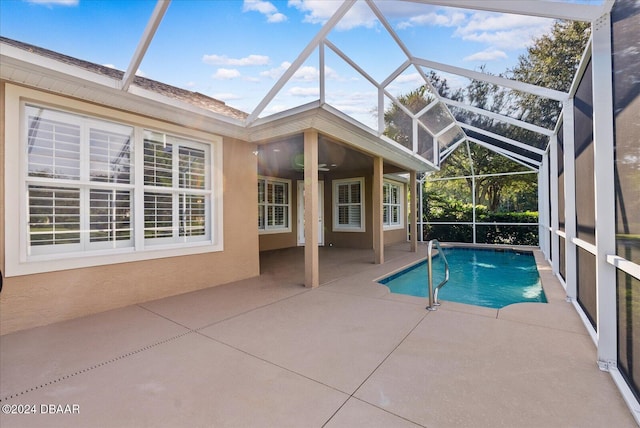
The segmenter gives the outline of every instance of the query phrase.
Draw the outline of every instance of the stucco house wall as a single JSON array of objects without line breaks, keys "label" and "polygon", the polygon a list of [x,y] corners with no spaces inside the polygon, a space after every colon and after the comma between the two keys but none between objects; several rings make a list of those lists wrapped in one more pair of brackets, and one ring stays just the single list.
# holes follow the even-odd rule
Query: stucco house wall
[{"label": "stucco house wall", "polygon": [[[221,251],[136,261],[4,277],[3,289],[0,295],[0,335],[102,311],[222,284],[259,275],[259,259],[256,204],[257,196],[256,184],[257,170],[254,144],[222,138],[222,190],[223,234]],[[20,178],[7,171],[6,149],[11,145],[20,144],[14,137],[21,124],[15,113],[21,107],[15,105],[16,100],[27,100],[70,111],[126,123],[136,124],[183,135],[196,137],[201,141],[220,137],[183,127],[77,100],[0,82],[0,92],[2,103],[0,150],[0,174],[2,181],[0,216],[0,237],[2,241],[0,261],[3,274],[7,273],[5,251],[6,228],[19,228],[18,224],[4,224],[8,210],[14,210],[13,201],[5,201],[5,190],[11,186],[18,186]],[[5,96],[9,90],[12,97]]]}]

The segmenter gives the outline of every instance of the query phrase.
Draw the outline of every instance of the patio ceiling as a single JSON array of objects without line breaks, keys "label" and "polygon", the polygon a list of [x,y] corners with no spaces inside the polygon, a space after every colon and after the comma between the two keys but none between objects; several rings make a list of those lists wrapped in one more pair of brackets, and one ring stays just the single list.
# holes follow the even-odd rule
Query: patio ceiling
[{"label": "patio ceiling", "polygon": [[[511,2],[497,0],[399,0],[392,2],[377,0],[344,0],[282,73],[268,92],[243,119],[225,117],[224,113],[206,112],[208,116],[229,124],[237,137],[257,142],[268,141],[269,137],[264,131],[315,109],[325,120],[327,111],[352,127],[351,134],[365,135],[359,127],[371,133],[366,138],[375,137],[388,145],[400,149],[404,157],[419,156],[436,167],[460,145],[466,142],[479,144],[531,168],[537,169],[554,131],[498,112],[489,111],[448,98],[439,93],[431,79],[434,72],[468,81],[482,81],[507,89],[562,103],[571,98],[569,93],[513,80],[486,72],[464,68],[430,57],[434,50],[424,49],[430,40],[412,39],[411,32],[399,31],[393,13],[408,7],[421,7],[428,11],[435,6],[461,11],[479,11],[529,17],[593,22],[611,9],[614,0],[568,0],[564,1],[522,0]],[[134,82],[135,76],[164,20],[171,18],[170,0],[158,0],[126,70],[115,87],[128,96],[141,94]],[[353,113],[340,97],[340,90],[328,76],[338,66],[351,81],[368,86],[373,111]],[[530,141],[516,141],[464,122],[454,114],[457,110],[488,118],[511,127],[518,127],[544,138],[544,145]],[[280,97],[305,68],[313,68],[319,74],[301,90],[317,95],[315,101],[277,107]],[[356,10],[358,14],[376,23],[375,40],[360,39],[356,48],[347,43],[340,29]],[[386,136],[385,115],[390,109],[396,109],[403,118],[402,139]],[[426,105],[418,107],[407,104],[403,98],[408,92],[424,86]],[[385,75],[371,68],[371,60],[385,63]],[[401,84],[410,78],[414,79],[412,88]]]}]

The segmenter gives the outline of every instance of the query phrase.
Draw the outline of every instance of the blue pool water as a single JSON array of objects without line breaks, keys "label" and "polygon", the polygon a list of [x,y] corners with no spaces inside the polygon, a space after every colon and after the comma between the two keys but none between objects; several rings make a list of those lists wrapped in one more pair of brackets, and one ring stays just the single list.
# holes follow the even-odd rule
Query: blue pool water
[{"label": "blue pool water", "polygon": [[[450,269],[450,279],[439,291],[438,297],[440,301],[450,301],[493,308],[500,308],[514,303],[529,302],[547,303],[546,297],[542,288],[533,254],[524,252],[479,249],[451,248],[444,250]],[[405,270],[383,279],[379,282],[389,287],[391,292],[427,298],[427,262],[424,261]],[[444,264],[437,254],[433,260],[433,275],[434,287],[444,279]]]}]

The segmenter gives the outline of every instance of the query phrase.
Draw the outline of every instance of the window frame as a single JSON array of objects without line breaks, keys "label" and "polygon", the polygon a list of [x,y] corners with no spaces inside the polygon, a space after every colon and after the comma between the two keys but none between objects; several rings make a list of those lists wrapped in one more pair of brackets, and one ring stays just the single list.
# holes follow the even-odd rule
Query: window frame
[{"label": "window frame", "polygon": [[[366,218],[365,213],[366,209],[365,188],[365,181],[364,177],[357,177],[353,178],[340,179],[332,180],[332,204],[333,208],[332,229],[333,232],[366,232],[366,226],[365,222]],[[339,207],[347,205],[360,205],[360,226],[346,225],[341,225],[338,223],[339,215]],[[360,203],[354,203],[351,202],[347,203],[339,204],[338,197],[339,191],[339,187],[345,185],[351,185],[356,183],[360,184]]]},{"label": "window frame", "polygon": [[[5,277],[15,276],[163,258],[224,251],[223,232],[224,227],[222,186],[223,180],[222,137],[202,131],[190,129],[159,120],[109,108],[10,84],[5,84],[5,141],[15,141],[16,144],[5,144],[5,177],[8,182],[16,182],[16,186],[7,186],[4,194],[5,214]],[[133,155],[131,180],[135,183],[142,183],[143,159],[141,155],[136,156],[136,145],[142,144],[143,129],[152,129],[209,146],[210,182],[211,197],[208,202],[210,235],[206,241],[175,244],[145,245],[143,227],[143,199],[131,194],[133,210],[132,220],[134,247],[100,249],[87,251],[41,254],[29,254],[29,232],[28,169],[27,142],[27,105],[79,116],[92,120],[111,122],[120,125],[133,127]],[[104,182],[89,183],[99,189],[103,189]],[[78,184],[68,180],[66,187],[74,187]],[[89,144],[86,139],[81,144]]]},{"label": "window frame", "polygon": [[[260,193],[258,189],[258,211],[260,207],[264,207],[264,227],[261,228],[259,223],[258,226],[258,233],[261,235],[267,234],[288,233],[292,232],[292,188],[292,180],[274,177],[264,176],[258,176],[257,187],[259,187],[261,180],[264,184],[264,202],[260,202]],[[283,204],[270,203],[268,200],[268,183],[277,184],[284,184],[286,187],[287,202]],[[287,220],[287,226],[269,226],[269,216],[268,214],[270,206],[286,206]],[[257,219],[260,219],[259,214]]]},{"label": "window frame", "polygon": [[[383,195],[382,199],[383,209],[383,230],[399,230],[405,228],[405,205],[406,207],[405,198],[405,184],[400,182],[385,179],[383,182]],[[384,199],[384,187],[396,187],[398,191],[398,202],[394,203],[386,202]],[[384,210],[392,207],[397,207],[399,215],[398,223],[391,223],[390,221],[384,222]],[[386,195],[389,195],[388,190]]]}]

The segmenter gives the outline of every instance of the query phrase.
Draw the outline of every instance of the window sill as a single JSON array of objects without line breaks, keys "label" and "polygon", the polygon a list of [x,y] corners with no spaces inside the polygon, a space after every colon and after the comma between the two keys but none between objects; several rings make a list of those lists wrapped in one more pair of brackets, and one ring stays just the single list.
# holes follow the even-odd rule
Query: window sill
[{"label": "window sill", "polygon": [[54,254],[31,256],[24,262],[12,257],[7,257],[6,273],[7,277],[74,269],[150,260],[162,258],[192,255],[223,251],[223,244],[214,244],[210,241],[184,244],[158,247],[149,246],[143,250],[135,251],[131,248],[106,251],[102,250],[80,253]]}]

